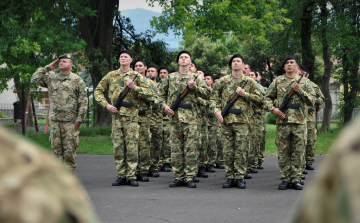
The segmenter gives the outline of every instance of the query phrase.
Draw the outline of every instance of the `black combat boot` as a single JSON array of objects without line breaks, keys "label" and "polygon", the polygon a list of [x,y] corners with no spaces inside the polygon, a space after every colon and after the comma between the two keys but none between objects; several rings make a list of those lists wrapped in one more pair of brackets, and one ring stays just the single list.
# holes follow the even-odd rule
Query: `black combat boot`
[{"label": "black combat boot", "polygon": [[197,183],[201,181],[195,176],[193,177],[193,181]]},{"label": "black combat boot", "polygon": [[282,182],[279,186],[279,190],[285,190],[289,188],[290,186],[289,182],[287,181],[282,181]]},{"label": "black combat boot", "polygon": [[211,173],[216,172],[215,167],[213,165],[209,165],[209,172],[213,172]]},{"label": "black combat boot", "polygon": [[307,164],[305,169],[308,170],[314,170],[314,166],[313,168],[312,164]]},{"label": "black combat boot", "polygon": [[142,182],[149,182],[149,179],[146,173],[142,173],[140,176]]},{"label": "black combat boot", "polygon": [[252,179],[252,178],[251,174],[247,171],[245,175],[244,174],[244,179]]},{"label": "black combat boot", "polygon": [[223,183],[223,188],[231,188],[234,184],[234,179],[232,179],[228,178],[226,182],[225,183],[224,185]]},{"label": "black combat boot", "polygon": [[292,188],[296,190],[302,190],[303,188],[301,184],[297,181],[293,181],[295,182],[292,182]]},{"label": "black combat boot", "polygon": [[117,186],[126,185],[126,183],[127,183],[125,178],[118,177],[112,184],[112,186]]},{"label": "black combat boot", "polygon": [[306,178],[303,174],[301,177],[302,181],[303,180]]},{"label": "black combat boot", "polygon": [[170,164],[164,164],[164,171],[167,172],[171,172],[171,169]]},{"label": "black combat boot", "polygon": [[240,189],[245,189],[246,187],[243,181],[245,180],[241,179],[237,179],[235,185],[236,183],[236,187]]},{"label": "black combat boot", "polygon": [[186,186],[189,188],[196,188],[196,185],[193,180],[188,181],[186,182]]},{"label": "black combat boot", "polygon": [[254,167],[249,171],[252,173],[258,173],[258,170]]},{"label": "black combat boot", "polygon": [[303,185],[304,185],[304,180],[300,180],[300,184]]},{"label": "black combat boot", "polygon": [[225,169],[225,165],[221,163],[217,163],[219,164],[216,164],[216,167],[220,169]]},{"label": "black combat boot", "polygon": [[152,170],[151,172],[151,176],[154,177],[159,177],[160,176],[158,171],[156,170]]},{"label": "black combat boot", "polygon": [[259,162],[258,165],[257,169],[264,169],[264,168],[261,162]]},{"label": "black combat boot", "polygon": [[170,186],[168,187],[178,187],[183,186],[183,182],[180,180],[176,179],[168,185]]},{"label": "black combat boot", "polygon": [[198,176],[204,178],[208,178],[208,175],[209,174],[205,173],[205,167],[199,167],[198,172]]},{"label": "black combat boot", "polygon": [[137,183],[136,179],[131,179],[129,180],[128,181],[128,185],[135,187],[135,186],[139,186],[138,181]]},{"label": "black combat boot", "polygon": [[160,172],[164,171],[164,166],[163,165],[159,165],[158,168],[158,172]]},{"label": "black combat boot", "polygon": [[307,170],[305,168],[304,171],[301,173],[305,174],[308,174]]}]

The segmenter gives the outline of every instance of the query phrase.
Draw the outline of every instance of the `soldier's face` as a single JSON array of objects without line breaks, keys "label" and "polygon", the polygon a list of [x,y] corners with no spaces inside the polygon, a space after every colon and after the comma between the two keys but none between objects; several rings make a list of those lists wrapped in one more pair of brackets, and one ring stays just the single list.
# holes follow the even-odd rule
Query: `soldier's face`
[{"label": "soldier's face", "polygon": [[189,55],[185,53],[182,53],[179,58],[178,64],[181,66],[190,66],[191,62],[191,59]]},{"label": "soldier's face", "polygon": [[130,66],[130,65],[133,60],[130,56],[130,55],[126,53],[122,53],[119,58],[119,61],[120,65],[124,66],[128,66],[126,65]]},{"label": "soldier's face", "polygon": [[143,75],[144,77],[145,73],[145,72],[147,68],[141,61],[139,61],[135,63],[135,71],[136,71]]},{"label": "soldier's face", "polygon": [[66,70],[71,69],[72,65],[73,64],[71,59],[63,58],[61,58],[59,62],[59,69],[62,70]]},{"label": "soldier's face", "polygon": [[297,62],[293,59],[289,59],[291,60],[287,60],[285,63],[284,68],[286,72],[291,72],[289,73],[296,71],[296,70],[298,66]]},{"label": "soldier's face", "polygon": [[167,70],[165,69],[161,69],[159,75],[160,78],[163,79],[167,78],[169,74]]},{"label": "soldier's face", "polygon": [[251,70],[250,71],[250,67],[247,63],[245,66],[244,64],[243,73],[247,76],[248,76]]},{"label": "soldier's face", "polygon": [[256,76],[255,72],[250,72],[249,75],[249,77],[255,80],[256,80]]},{"label": "soldier's face", "polygon": [[256,79],[259,81],[261,81],[262,78],[260,74],[258,72],[258,75]]},{"label": "soldier's face", "polygon": [[232,61],[232,69],[235,70],[239,70],[243,69],[243,63],[242,59],[237,57],[238,58],[234,58]]},{"label": "soldier's face", "polygon": [[192,62],[189,67],[189,71],[193,73],[195,73],[197,69],[196,68],[194,64]]},{"label": "soldier's face", "polygon": [[204,79],[204,73],[200,70],[198,71],[196,71],[196,74],[200,77],[198,78]]},{"label": "soldier's face", "polygon": [[147,69],[146,76],[147,77],[151,79],[152,79],[156,78],[157,74],[157,70],[153,67],[151,67]]},{"label": "soldier's face", "polygon": [[205,83],[208,84],[206,85],[210,87],[213,82],[212,78],[210,76],[206,76],[205,79]]},{"label": "soldier's face", "polygon": [[219,82],[219,79],[215,79],[214,82],[215,84],[218,80]]}]

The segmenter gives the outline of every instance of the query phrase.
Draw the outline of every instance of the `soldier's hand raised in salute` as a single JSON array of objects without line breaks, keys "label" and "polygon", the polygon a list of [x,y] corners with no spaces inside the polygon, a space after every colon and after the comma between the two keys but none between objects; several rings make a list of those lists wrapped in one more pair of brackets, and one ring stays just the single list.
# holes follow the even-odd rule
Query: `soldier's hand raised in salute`
[{"label": "soldier's hand raised in salute", "polygon": [[59,60],[60,59],[56,59],[56,60],[46,66],[50,67],[51,70],[55,68],[56,67]]}]

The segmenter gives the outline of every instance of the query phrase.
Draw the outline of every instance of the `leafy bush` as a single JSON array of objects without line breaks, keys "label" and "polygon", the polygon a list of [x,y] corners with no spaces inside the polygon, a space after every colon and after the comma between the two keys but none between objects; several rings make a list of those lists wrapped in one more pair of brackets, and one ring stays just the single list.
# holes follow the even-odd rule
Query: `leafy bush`
[{"label": "leafy bush", "polygon": [[270,113],[267,115],[266,121],[267,119],[267,124],[276,124],[276,116],[274,114]]}]

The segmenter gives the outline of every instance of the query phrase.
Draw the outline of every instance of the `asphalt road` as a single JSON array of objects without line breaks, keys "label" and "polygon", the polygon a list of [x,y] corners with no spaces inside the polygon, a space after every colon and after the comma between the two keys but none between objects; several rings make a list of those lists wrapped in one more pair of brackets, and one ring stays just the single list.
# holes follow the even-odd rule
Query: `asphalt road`
[{"label": "asphalt road", "polygon": [[[208,223],[217,222],[250,222],[275,223],[288,222],[298,200],[306,190],[306,186],[310,183],[316,171],[310,171],[306,176],[304,190],[298,191],[291,189],[284,191],[279,191],[277,186],[281,183],[277,161],[277,157],[266,157],[263,170],[256,174],[252,174],[253,179],[247,180],[246,189],[242,190],[235,188],[223,189],[222,185],[225,181],[225,171],[216,169],[216,173],[209,173],[209,178],[201,179],[195,189],[185,187],[175,188],[169,188],[169,183],[173,181],[173,173],[160,172],[160,178],[150,178],[150,182],[139,182],[139,187],[122,186],[114,187],[110,184],[117,178],[113,156],[79,154],[77,164],[77,174],[87,191],[98,215],[103,223],[123,222],[150,223],[173,222],[204,222]],[[324,157],[316,157],[315,168],[319,166]]]}]

